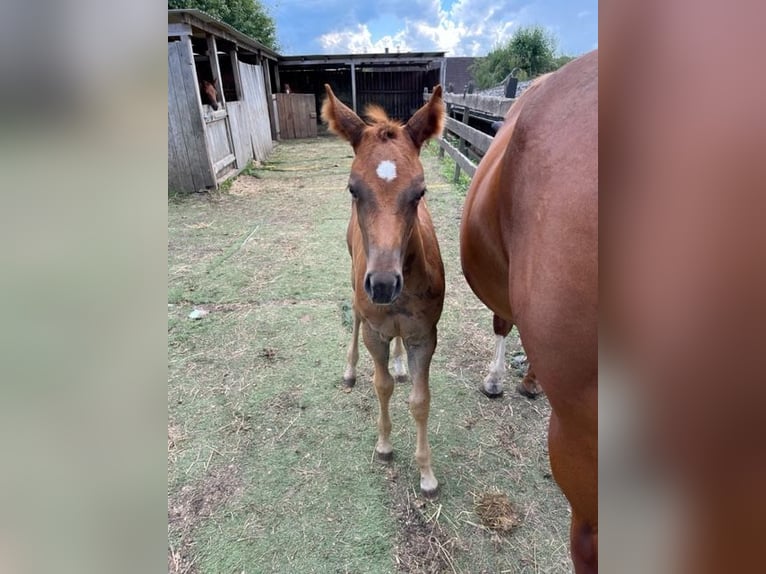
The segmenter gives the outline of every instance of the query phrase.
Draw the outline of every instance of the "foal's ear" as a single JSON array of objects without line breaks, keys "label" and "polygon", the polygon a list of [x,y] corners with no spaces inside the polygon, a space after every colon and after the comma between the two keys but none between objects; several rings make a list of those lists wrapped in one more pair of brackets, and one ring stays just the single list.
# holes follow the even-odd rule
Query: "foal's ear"
[{"label": "foal's ear", "polygon": [[327,123],[331,131],[347,140],[355,150],[361,140],[362,135],[366,125],[356,113],[336,98],[329,85],[325,83],[325,88],[327,96],[322,107],[321,116],[323,120]]},{"label": "foal's ear", "polygon": [[445,107],[442,97],[442,90],[441,85],[437,85],[434,89],[429,101],[415,113],[405,126],[405,129],[415,145],[419,150],[424,142],[433,137],[440,135],[444,125]]}]

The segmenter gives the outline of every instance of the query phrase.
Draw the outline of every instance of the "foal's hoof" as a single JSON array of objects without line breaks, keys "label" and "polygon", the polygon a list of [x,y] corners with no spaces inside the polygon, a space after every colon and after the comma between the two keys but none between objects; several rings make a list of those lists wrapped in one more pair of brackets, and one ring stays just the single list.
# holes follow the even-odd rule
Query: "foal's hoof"
[{"label": "foal's hoof", "polygon": [[434,500],[436,497],[437,499],[440,489],[438,484],[435,488],[431,489],[423,489],[421,486],[421,493],[424,498],[430,500]]},{"label": "foal's hoof", "polygon": [[503,396],[503,389],[502,384],[494,383],[487,383],[486,381],[479,386],[479,391],[489,398],[494,399],[499,398]]},{"label": "foal's hoof", "polygon": [[377,459],[381,462],[387,463],[392,461],[393,459],[393,451],[387,452],[380,452],[376,450],[375,452],[376,454]]},{"label": "foal's hoof", "polygon": [[396,375],[394,378],[396,384],[402,384],[407,382],[409,377],[405,374],[402,375]]},{"label": "foal's hoof", "polygon": [[356,378],[343,378],[342,383],[342,390],[347,393],[351,391],[351,389],[355,386],[356,382]]}]

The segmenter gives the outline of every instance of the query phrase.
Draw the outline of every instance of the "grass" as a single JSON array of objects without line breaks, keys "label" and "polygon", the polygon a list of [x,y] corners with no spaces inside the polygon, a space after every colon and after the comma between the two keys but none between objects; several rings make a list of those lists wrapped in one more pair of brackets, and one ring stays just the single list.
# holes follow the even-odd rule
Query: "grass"
[{"label": "grass", "polygon": [[[429,203],[440,240],[447,276],[447,296],[431,373],[432,405],[429,428],[434,470],[443,487],[437,501],[425,501],[419,496],[417,467],[413,457],[415,429],[407,410],[408,383],[398,384],[392,400],[394,463],[385,466],[373,460],[377,403],[371,384],[372,366],[365,349],[361,348],[357,387],[348,395],[339,389],[350,331],[349,262],[344,239],[350,206],[345,187],[352,158],[351,147],[332,137],[281,143],[267,161],[237,178],[226,193],[169,197],[168,293],[168,572],[329,572],[378,573],[401,572],[570,572],[567,548],[568,506],[551,477],[545,445],[549,407],[544,397],[532,402],[510,391],[521,374],[514,371],[505,397],[492,402],[476,391],[494,354],[490,312],[474,297],[461,275],[458,254],[458,229],[463,198],[431,148],[423,152]],[[516,521],[509,531],[484,525],[482,505],[489,493],[508,502]],[[192,308],[204,308],[210,313],[199,321],[187,318]],[[518,336],[509,336],[509,355],[519,349]]]}]

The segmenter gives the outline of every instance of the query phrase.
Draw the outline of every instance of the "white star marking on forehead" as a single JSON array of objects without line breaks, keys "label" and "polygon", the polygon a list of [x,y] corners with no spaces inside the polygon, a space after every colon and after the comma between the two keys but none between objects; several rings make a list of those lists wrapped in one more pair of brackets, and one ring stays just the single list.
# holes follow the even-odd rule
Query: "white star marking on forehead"
[{"label": "white star marking on forehead", "polygon": [[377,175],[382,179],[386,181],[393,181],[396,177],[396,165],[393,161],[385,160],[381,161],[376,170]]}]

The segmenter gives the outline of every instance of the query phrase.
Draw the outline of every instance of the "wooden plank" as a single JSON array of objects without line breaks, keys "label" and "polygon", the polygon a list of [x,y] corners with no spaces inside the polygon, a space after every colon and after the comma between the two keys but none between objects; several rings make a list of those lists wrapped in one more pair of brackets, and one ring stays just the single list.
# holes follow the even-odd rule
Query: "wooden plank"
[{"label": "wooden plank", "polygon": [[493,141],[492,137],[478,130],[456,120],[452,118],[446,118],[446,129],[465,140],[483,153],[485,153]]},{"label": "wooden plank", "polygon": [[440,138],[437,142],[455,162],[462,169],[471,177],[473,177],[477,167],[464,155],[447,141]]},{"label": "wooden plank", "polygon": [[237,162],[237,169],[243,169],[253,157],[252,146],[250,142],[250,134],[248,116],[244,109],[243,102],[229,102],[228,107],[230,124],[232,132],[232,137],[234,148],[234,152]]},{"label": "wooden plank", "polygon": [[184,91],[187,99],[184,108],[189,116],[188,124],[192,131],[192,137],[187,140],[187,145],[195,147],[197,157],[193,161],[192,165],[194,177],[199,189],[216,186],[212,165],[206,146],[205,131],[205,125],[202,112],[202,104],[193,56],[193,51],[190,37],[186,36],[181,42],[181,58],[183,66],[183,72],[180,76],[184,86]]},{"label": "wooden plank", "polygon": [[229,154],[218,161],[214,165],[214,170],[217,174],[223,170],[223,168],[227,166],[236,162],[236,158],[234,154]]},{"label": "wooden plank", "polygon": [[171,66],[172,74],[169,73],[169,79],[172,83],[175,100],[174,107],[178,115],[178,128],[188,156],[188,169],[193,181],[193,191],[215,185],[212,172],[212,166],[207,155],[204,131],[204,124],[201,114],[201,101],[198,90],[193,77],[193,64],[190,41],[188,35],[185,41],[175,43],[179,48],[170,56],[175,60]]},{"label": "wooden plank", "polygon": [[271,131],[265,90],[264,77],[260,66],[247,64],[243,62],[239,62],[243,80],[244,100],[249,117],[251,142],[253,149],[254,157],[259,160],[265,160],[272,147]]}]

